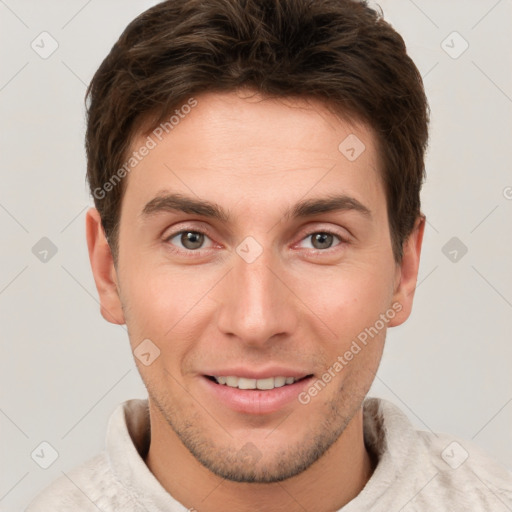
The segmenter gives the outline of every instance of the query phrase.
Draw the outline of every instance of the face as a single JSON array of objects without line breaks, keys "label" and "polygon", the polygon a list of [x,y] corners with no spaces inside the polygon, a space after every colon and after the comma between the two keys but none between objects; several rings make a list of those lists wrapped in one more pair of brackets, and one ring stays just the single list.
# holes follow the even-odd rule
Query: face
[{"label": "face", "polygon": [[[417,270],[422,231],[412,241],[401,265],[394,261],[376,143],[372,132],[362,124],[343,122],[317,101],[266,99],[234,93],[197,95],[197,104],[167,133],[153,138],[156,144],[128,176],[121,210],[119,240],[119,259],[115,268],[107,256],[91,257],[104,315],[109,321],[127,324],[132,350],[145,356],[135,359],[149,395],[151,412],[204,466],[223,478],[237,481],[272,482],[296,475],[307,469],[333,445],[359,411],[379,365],[387,328],[401,323],[409,316]],[[132,142],[134,151],[148,142],[142,135]],[[90,239],[94,214],[89,214]]]}]

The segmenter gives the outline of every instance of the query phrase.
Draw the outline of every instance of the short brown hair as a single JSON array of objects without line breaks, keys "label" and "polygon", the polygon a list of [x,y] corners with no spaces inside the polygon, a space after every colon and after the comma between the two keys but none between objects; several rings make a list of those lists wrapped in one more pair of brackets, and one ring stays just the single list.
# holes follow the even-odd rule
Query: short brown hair
[{"label": "short brown hair", "polygon": [[124,164],[133,138],[144,124],[150,132],[191,96],[211,91],[226,92],[249,87],[268,97],[308,97],[320,100],[342,116],[368,124],[376,136],[381,164],[394,258],[399,263],[403,255],[403,243],[411,232],[420,212],[420,190],[425,177],[424,156],[428,140],[429,109],[420,73],[408,55],[402,37],[366,1],[348,0],[166,0],[145,11],[128,25],[95,74],[87,91],[87,179],[115,260],[118,252],[118,226],[124,186],[113,186],[112,179]]}]

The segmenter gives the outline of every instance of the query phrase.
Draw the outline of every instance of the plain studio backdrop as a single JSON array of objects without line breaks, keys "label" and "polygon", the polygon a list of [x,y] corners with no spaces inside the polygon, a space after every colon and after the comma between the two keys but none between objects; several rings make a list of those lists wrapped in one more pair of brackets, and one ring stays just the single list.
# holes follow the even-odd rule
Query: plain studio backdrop
[{"label": "plain studio backdrop", "polygon": [[[157,2],[146,0],[43,0],[0,0],[0,96],[1,142],[0,224],[2,237],[0,256],[0,430],[1,434],[0,511],[22,510],[37,492],[61,475],[103,449],[107,421],[114,408],[126,399],[147,397],[135,366],[124,327],[110,325],[101,316],[87,254],[84,224],[85,210],[93,204],[85,185],[84,98],[87,83],[126,25],[137,15]],[[389,399],[401,407],[419,429],[448,433],[472,441],[512,470],[512,264],[512,138],[512,69],[509,52],[512,45],[512,2],[508,0],[384,0],[379,3],[387,19],[405,39],[408,50],[423,75],[432,113],[430,146],[427,157],[427,179],[422,192],[422,206],[428,218],[413,313],[404,325],[389,330],[383,359],[370,395]]]}]

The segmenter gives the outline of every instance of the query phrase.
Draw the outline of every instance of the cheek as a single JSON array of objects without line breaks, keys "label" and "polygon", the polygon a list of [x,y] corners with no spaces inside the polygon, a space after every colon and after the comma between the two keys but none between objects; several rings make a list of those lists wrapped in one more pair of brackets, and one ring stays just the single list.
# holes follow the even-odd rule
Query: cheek
[{"label": "cheek", "polygon": [[154,273],[146,273],[140,267],[131,271],[129,280],[123,282],[123,296],[129,311],[127,322],[134,337],[147,337],[151,339],[159,339],[163,334],[171,329],[179,317],[185,301],[182,292],[178,291],[180,287],[175,284],[171,287],[166,279]]},{"label": "cheek", "polygon": [[391,319],[389,314],[386,322],[386,312],[390,311],[390,303],[391,295],[384,285],[373,280],[366,283],[362,281],[355,280],[351,282],[345,281],[339,288],[336,300],[331,299],[331,305],[330,316],[326,318],[325,322],[336,335],[336,339],[331,336],[328,343],[325,347],[327,357],[328,367],[336,364],[335,373],[342,375],[341,381],[353,391],[367,388],[373,380],[381,358],[388,324]]},{"label": "cheek", "polygon": [[132,268],[129,281],[123,285],[123,295],[129,308],[129,313],[127,321],[134,344],[140,339],[149,338],[163,348],[173,345],[173,351],[179,351],[179,343],[185,344],[196,336],[200,324],[208,318],[209,312],[205,308],[212,308],[211,304],[208,300],[208,292],[219,277],[201,274],[201,279],[198,279],[198,270],[191,267],[177,269],[172,269],[167,266],[156,265],[149,270],[150,265],[146,265],[146,270],[141,266]]},{"label": "cheek", "polygon": [[385,312],[390,306],[390,301],[392,297],[392,288],[385,276],[387,275],[383,268],[381,272],[369,267],[364,269],[362,265],[357,268],[353,266],[339,269],[330,275],[328,279],[316,280],[316,284],[308,281],[309,296],[311,301],[311,309],[320,319],[324,320],[339,337],[344,340],[357,335],[361,330],[374,324],[380,314]]}]

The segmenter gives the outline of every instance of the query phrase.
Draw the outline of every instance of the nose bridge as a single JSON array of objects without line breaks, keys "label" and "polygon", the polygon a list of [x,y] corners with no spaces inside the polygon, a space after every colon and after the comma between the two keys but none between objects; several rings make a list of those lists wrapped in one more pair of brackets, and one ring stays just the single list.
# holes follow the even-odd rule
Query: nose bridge
[{"label": "nose bridge", "polygon": [[219,315],[219,327],[223,332],[235,335],[242,341],[253,344],[264,344],[268,339],[277,334],[290,334],[295,327],[296,319],[293,309],[294,305],[290,291],[284,283],[284,278],[279,276],[279,262],[269,247],[264,248],[252,237],[247,237],[236,249],[236,254],[233,254],[233,268],[223,288],[222,309]]}]

